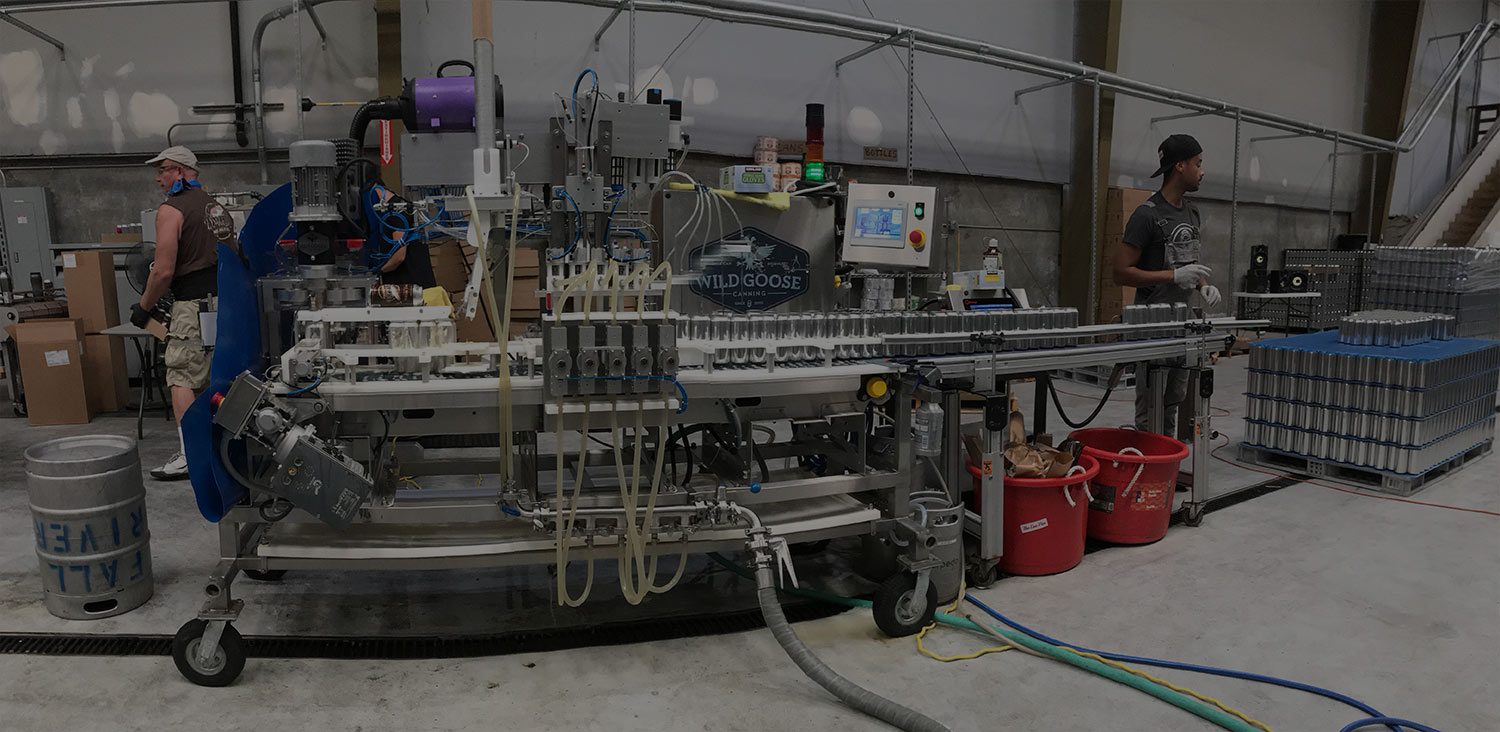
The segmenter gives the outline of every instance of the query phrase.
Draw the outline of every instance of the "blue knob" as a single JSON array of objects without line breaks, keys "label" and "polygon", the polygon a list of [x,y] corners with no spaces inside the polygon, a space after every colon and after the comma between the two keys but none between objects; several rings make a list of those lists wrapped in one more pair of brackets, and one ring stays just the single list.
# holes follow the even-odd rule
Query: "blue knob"
[{"label": "blue knob", "polygon": [[752,482],[750,485],[750,491],[752,494],[761,492],[761,485],[757,482]]}]

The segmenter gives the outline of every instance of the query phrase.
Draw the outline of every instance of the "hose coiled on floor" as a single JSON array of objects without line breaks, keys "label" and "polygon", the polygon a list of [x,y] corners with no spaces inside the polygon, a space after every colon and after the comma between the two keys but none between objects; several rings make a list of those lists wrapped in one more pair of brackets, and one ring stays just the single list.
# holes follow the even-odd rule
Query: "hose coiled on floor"
[{"label": "hose coiled on floor", "polygon": [[798,637],[785,617],[777,595],[774,565],[774,558],[763,551],[758,551],[755,572],[760,607],[767,627],[791,659],[807,676],[852,708],[909,732],[951,732],[949,728],[922,714],[867,690],[841,676],[815,656]]}]

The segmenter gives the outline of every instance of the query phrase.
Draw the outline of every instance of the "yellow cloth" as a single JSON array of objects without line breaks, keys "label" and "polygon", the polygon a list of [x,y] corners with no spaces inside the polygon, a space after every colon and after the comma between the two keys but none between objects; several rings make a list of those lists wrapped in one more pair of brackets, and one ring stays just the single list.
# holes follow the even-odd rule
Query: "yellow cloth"
[{"label": "yellow cloth", "polygon": [[[719,189],[709,189],[711,193],[715,194],[727,199],[737,200],[766,206],[775,210],[784,211],[790,209],[790,193],[783,192],[765,193],[740,193]],[[695,190],[692,185],[675,181],[668,184],[669,189],[686,191]]]},{"label": "yellow cloth", "polygon": [[452,302],[446,290],[440,287],[428,287],[422,289],[423,303],[424,306],[444,306],[452,308]]}]

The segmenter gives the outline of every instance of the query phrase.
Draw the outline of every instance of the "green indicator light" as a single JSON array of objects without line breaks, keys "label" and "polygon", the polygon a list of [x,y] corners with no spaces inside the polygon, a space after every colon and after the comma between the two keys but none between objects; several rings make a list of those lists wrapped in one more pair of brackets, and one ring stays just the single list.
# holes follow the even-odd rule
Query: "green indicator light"
[{"label": "green indicator light", "polygon": [[824,165],[821,163],[807,163],[804,172],[804,177],[810,181],[823,181],[825,177]]}]

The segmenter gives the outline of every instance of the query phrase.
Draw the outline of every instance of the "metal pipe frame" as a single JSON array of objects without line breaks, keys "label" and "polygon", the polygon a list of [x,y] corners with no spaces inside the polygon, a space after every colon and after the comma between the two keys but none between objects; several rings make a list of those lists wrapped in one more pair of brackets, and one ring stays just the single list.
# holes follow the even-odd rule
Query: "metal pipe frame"
[{"label": "metal pipe frame", "polygon": [[905,31],[869,45],[864,48],[847,55],[835,61],[834,66],[836,76],[840,75],[841,67],[846,64],[888,46],[914,37],[910,31]]},{"label": "metal pipe frame", "polygon": [[[1136,97],[1228,117],[1239,111],[1245,122],[1331,140],[1335,130],[1281,115],[1232,104],[1217,99],[1144,82],[1084,65],[930,30],[906,27],[889,21],[762,0],[634,0],[636,10],[687,15],[724,21],[773,27],[875,43],[907,31],[914,33],[916,50],[1051,77],[1064,84],[1092,75],[1104,89]],[[1440,105],[1455,88],[1464,67],[1477,58],[1485,40],[1500,30],[1500,22],[1480,23],[1463,35],[1467,39],[1415,114],[1412,122],[1395,141],[1339,130],[1343,143],[1375,149],[1409,152],[1425,132]],[[198,2],[221,2],[225,0],[0,0],[0,13]],[[586,5],[614,9],[620,0],[529,0]],[[305,0],[304,6],[318,4],[318,0]]]},{"label": "metal pipe frame", "polygon": [[1021,89],[1014,93],[1014,101],[1019,102],[1021,96],[1031,93],[1084,80],[1088,76],[1085,74],[1057,79]]},{"label": "metal pipe frame", "polygon": [[[267,27],[273,22],[291,15],[299,9],[308,10],[317,5],[335,0],[300,0],[267,13],[257,22],[251,45],[251,68],[257,155],[261,185],[269,184],[269,180],[262,70],[262,44]],[[131,0],[123,0],[126,4],[152,4]],[[122,0],[101,0],[105,2],[118,2]],[[180,2],[188,2],[196,0],[176,0]],[[87,3],[93,0],[79,0]]]},{"label": "metal pipe frame", "polygon": [[1253,143],[1257,142],[1299,138],[1308,137],[1309,135],[1305,133],[1294,133],[1292,134],[1286,134],[1262,136],[1251,137],[1248,142]]},{"label": "metal pipe frame", "polygon": [[66,58],[66,48],[61,41],[25,22],[13,17],[8,12],[0,12],[0,20],[28,33],[57,48],[61,58]]},{"label": "metal pipe frame", "polygon": [[[1235,115],[1234,142],[1234,149],[1231,188],[1231,210],[1229,248],[1230,274],[1234,271],[1234,263],[1238,261],[1236,254],[1238,206],[1238,190],[1240,174],[1241,150],[1242,114],[1237,110]],[[1231,281],[1229,286],[1233,287],[1235,283]]]},{"label": "metal pipe frame", "polygon": [[1091,201],[1089,275],[1085,318],[1092,323],[1096,317],[1099,292],[1099,273],[1100,243],[1098,212],[1099,214],[1099,193],[1101,178],[1108,180],[1108,172],[1104,171],[1102,177],[1100,169],[1101,90],[1098,77],[1096,75],[1093,79],[1092,100],[1092,115],[1090,193]]},{"label": "metal pipe frame", "polygon": [[601,40],[603,35],[612,25],[631,0],[620,0],[596,31],[593,37],[593,47],[595,52],[601,51]]},{"label": "metal pipe frame", "polygon": [[[1149,122],[1153,125],[1161,122],[1207,115],[1216,113],[1214,111],[1204,110],[1195,111],[1151,118]],[[1236,109],[1236,119],[1240,118],[1240,112]]]},{"label": "metal pipe frame", "polygon": [[179,127],[186,126],[202,126],[231,125],[238,126],[240,123],[234,120],[227,120],[225,121],[214,121],[180,122],[170,125],[167,131],[166,138],[168,146],[172,146],[172,132]]}]

